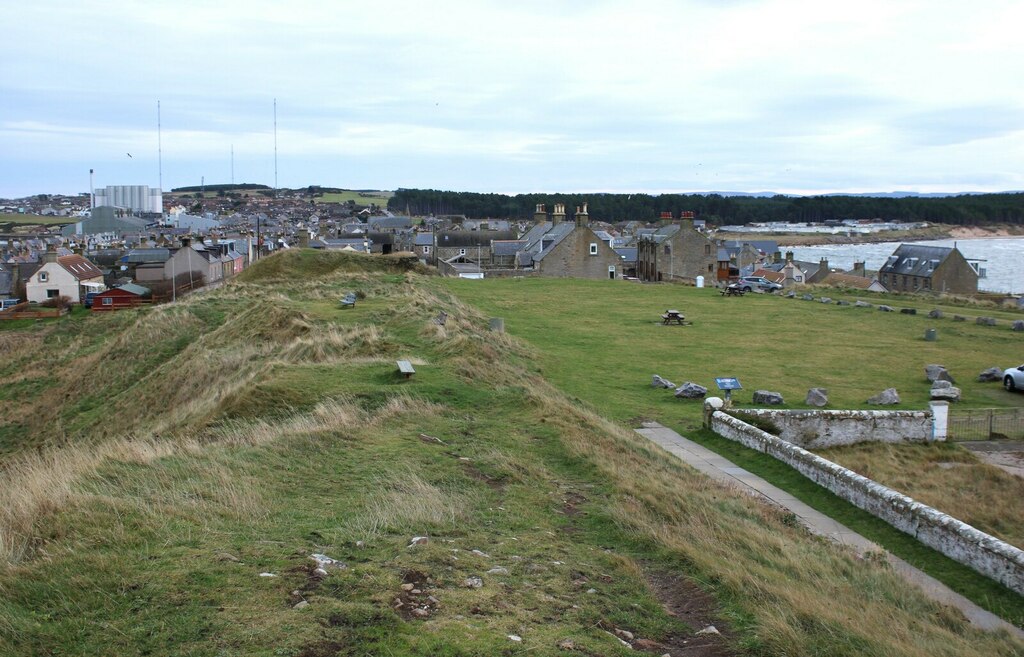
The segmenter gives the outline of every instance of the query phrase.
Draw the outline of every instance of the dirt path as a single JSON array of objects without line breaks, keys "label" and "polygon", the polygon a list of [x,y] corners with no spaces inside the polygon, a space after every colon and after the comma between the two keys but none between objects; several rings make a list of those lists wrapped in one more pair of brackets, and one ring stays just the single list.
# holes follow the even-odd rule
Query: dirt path
[{"label": "dirt path", "polygon": [[958,444],[969,450],[986,463],[999,467],[1013,475],[1024,478],[1024,441],[1014,441],[1001,440],[997,441],[965,441]]}]

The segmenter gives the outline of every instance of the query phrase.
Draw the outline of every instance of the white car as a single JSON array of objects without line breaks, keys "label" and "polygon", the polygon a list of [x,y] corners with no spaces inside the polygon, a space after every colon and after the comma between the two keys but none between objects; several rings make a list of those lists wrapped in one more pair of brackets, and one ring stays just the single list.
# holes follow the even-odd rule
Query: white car
[{"label": "white car", "polygon": [[1024,390],[1024,365],[1014,368],[1006,369],[1003,374],[1003,380],[1004,386],[1007,391]]}]

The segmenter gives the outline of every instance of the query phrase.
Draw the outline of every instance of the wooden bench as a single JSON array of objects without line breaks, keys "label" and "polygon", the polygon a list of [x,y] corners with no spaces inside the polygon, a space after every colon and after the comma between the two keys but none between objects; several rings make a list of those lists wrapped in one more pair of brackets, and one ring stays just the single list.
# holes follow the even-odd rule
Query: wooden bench
[{"label": "wooden bench", "polygon": [[396,361],[399,372],[403,375],[406,379],[411,378],[415,371],[410,361],[403,360]]},{"label": "wooden bench", "polygon": [[341,308],[345,308],[354,307],[357,299],[355,292],[349,292],[344,295],[340,301]]}]

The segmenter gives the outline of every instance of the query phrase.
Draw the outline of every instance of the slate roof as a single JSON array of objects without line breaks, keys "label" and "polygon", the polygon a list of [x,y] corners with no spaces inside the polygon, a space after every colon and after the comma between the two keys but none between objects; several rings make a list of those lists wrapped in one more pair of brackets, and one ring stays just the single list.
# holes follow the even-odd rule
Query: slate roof
[{"label": "slate roof", "polygon": [[880,269],[878,273],[885,273],[925,277],[930,277],[935,268],[951,255],[954,249],[947,247],[927,246],[912,244],[901,244]]},{"label": "slate roof", "polygon": [[429,232],[419,232],[414,235],[413,244],[415,246],[433,246],[433,234]]},{"label": "slate roof", "polygon": [[565,239],[576,227],[575,223],[566,222],[562,222],[553,226],[547,233],[543,235],[539,243],[542,250],[533,257],[534,262],[540,261],[545,257]]},{"label": "slate roof", "polygon": [[171,254],[169,249],[165,248],[154,248],[150,249],[133,249],[121,258],[121,262],[129,264],[158,263],[164,263],[170,258]]},{"label": "slate roof", "polygon": [[513,256],[524,248],[526,244],[526,240],[493,240],[491,243],[492,253],[496,256]]},{"label": "slate roof", "polygon": [[151,289],[132,283],[128,283],[118,286],[118,289],[140,296],[147,296],[151,294]]},{"label": "slate roof", "polygon": [[627,262],[637,262],[638,247],[621,247],[619,248],[614,248],[615,252]]},{"label": "slate roof", "polygon": [[771,240],[726,240],[723,245],[728,249],[741,249],[744,244],[749,244],[764,254],[770,255],[779,251],[778,242]]},{"label": "slate roof", "polygon": [[458,247],[489,247],[492,240],[512,240],[516,238],[515,232],[506,231],[445,231],[437,234],[437,248]]},{"label": "slate roof", "polygon": [[13,273],[2,269],[0,269],[0,297],[9,296],[13,294]]},{"label": "slate roof", "polygon": [[58,257],[57,262],[78,280],[94,278],[103,276],[103,272],[87,259],[80,255],[70,255]]},{"label": "slate roof", "polygon": [[874,279],[850,274],[832,272],[821,281],[825,284],[840,287],[845,287],[857,289],[868,289],[875,281]]}]

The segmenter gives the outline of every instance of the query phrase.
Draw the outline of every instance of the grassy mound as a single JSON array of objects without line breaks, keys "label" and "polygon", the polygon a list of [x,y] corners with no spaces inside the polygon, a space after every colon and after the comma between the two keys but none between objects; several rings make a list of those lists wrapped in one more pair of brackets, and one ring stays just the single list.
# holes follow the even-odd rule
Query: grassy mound
[{"label": "grassy mound", "polygon": [[[18,400],[20,414],[2,419],[32,427],[39,412],[72,428],[58,441],[47,441],[41,425],[26,444],[9,432],[0,485],[0,654],[397,655],[592,654],[678,653],[701,644],[708,654],[1014,655],[1023,647],[1007,636],[979,633],[953,612],[929,602],[877,563],[865,562],[794,527],[786,516],[708,481],[548,380],[558,367],[544,351],[515,338],[487,331],[487,315],[455,298],[439,280],[392,269],[351,271],[348,255],[295,253],[286,256],[324,271],[319,277],[291,277],[282,265],[177,304],[20,333],[13,342],[18,366],[0,373],[4,384],[27,372]],[[366,296],[353,309],[339,310],[336,298],[352,288]],[[410,359],[418,372],[408,381],[396,372],[395,359]],[[95,400],[79,421],[62,409]],[[724,635],[709,640],[694,634],[712,622]],[[314,553],[339,560],[318,573]]]}]

